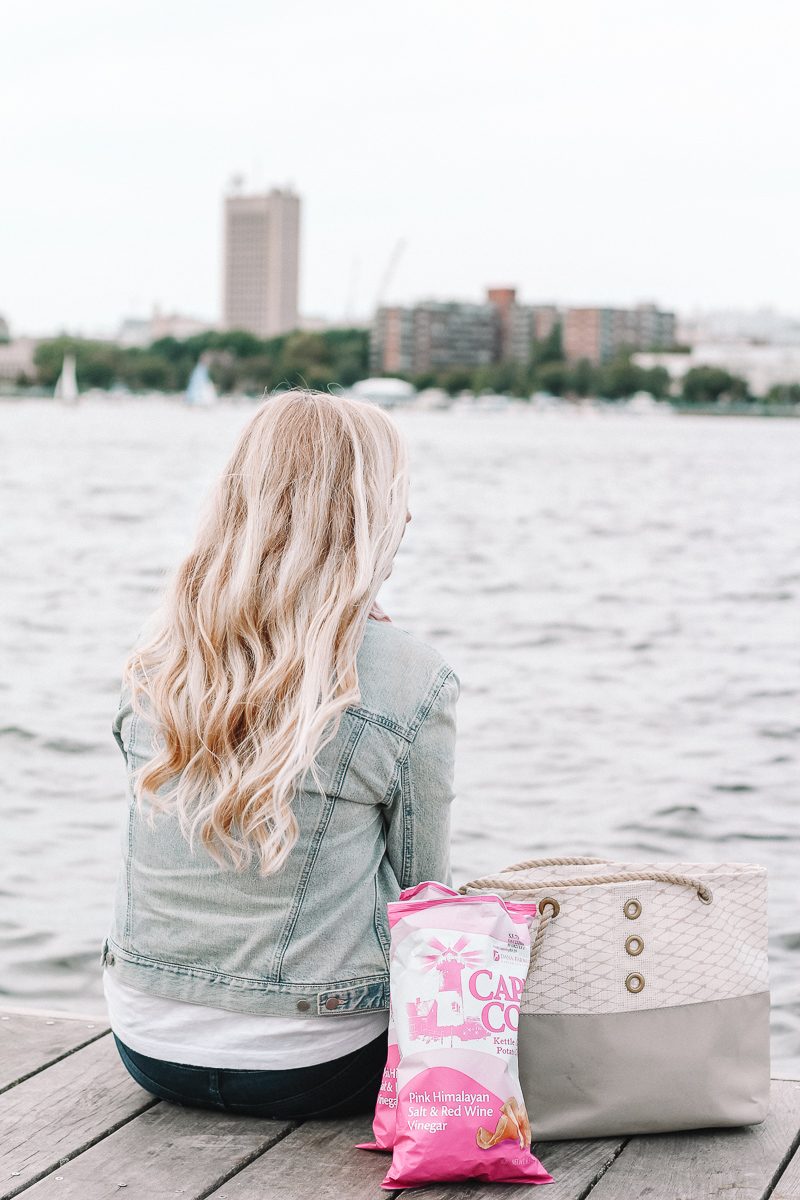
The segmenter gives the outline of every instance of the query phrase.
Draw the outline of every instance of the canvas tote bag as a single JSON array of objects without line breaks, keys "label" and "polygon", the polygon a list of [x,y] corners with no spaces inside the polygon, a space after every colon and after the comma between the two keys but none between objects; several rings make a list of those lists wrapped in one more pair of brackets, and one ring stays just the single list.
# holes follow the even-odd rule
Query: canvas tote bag
[{"label": "canvas tote bag", "polygon": [[524,862],[464,886],[466,895],[490,890],[507,899],[537,901],[539,915],[519,1017],[519,1073],[534,1138],[559,1139],[673,1131],[704,1127],[747,1125],[766,1119],[769,1093],[769,1011],[765,869],[751,864],[628,863],[588,858],[552,858]]}]

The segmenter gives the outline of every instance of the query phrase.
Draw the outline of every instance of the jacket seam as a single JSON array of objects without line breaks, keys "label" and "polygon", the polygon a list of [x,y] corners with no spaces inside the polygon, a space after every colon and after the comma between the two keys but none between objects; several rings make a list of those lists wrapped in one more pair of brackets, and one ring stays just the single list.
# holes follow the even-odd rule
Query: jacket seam
[{"label": "jacket seam", "polygon": [[378,974],[326,982],[320,981],[276,982],[269,979],[232,974],[220,969],[205,968],[197,965],[189,966],[171,961],[159,959],[126,950],[108,937],[108,947],[114,952],[119,953],[122,961],[148,969],[164,970],[185,976],[194,976],[242,985],[248,985],[260,990],[284,991],[290,994],[306,993],[310,990],[317,990],[324,993],[336,990],[348,990],[386,984],[387,971]]},{"label": "jacket seam", "polygon": [[407,742],[412,740],[413,734],[409,727],[405,727],[380,714],[364,708],[349,707],[346,711],[349,715],[368,723],[380,726],[397,735]]},{"label": "jacket seam", "polygon": [[[125,863],[127,898],[125,928],[123,934],[125,945],[130,945],[132,940],[133,912],[133,888],[132,867],[135,815],[137,804],[135,789],[131,775],[129,750],[125,747],[124,752],[131,788],[131,802],[128,814],[128,831]],[[140,719],[139,714],[134,711],[132,715],[129,745],[134,744],[138,723]]]},{"label": "jacket seam", "polygon": [[409,760],[417,734],[432,710],[447,681],[455,675],[450,668],[443,666],[429,689],[428,694],[419,709],[419,719],[413,738],[400,762],[399,781],[401,792],[403,841],[401,861],[402,865],[402,874],[401,887],[411,886],[411,871],[413,864],[413,821],[411,811],[411,803],[413,792],[409,768]]},{"label": "jacket seam", "polygon": [[379,875],[377,871],[373,877],[374,899],[374,907],[373,916],[375,932],[378,945],[382,952],[388,969],[388,963],[390,948],[390,944],[386,943],[380,921],[380,900]]},{"label": "jacket seam", "polygon": [[[429,715],[446,683],[451,678],[455,678],[454,672],[444,665],[434,678],[428,692],[419,707],[413,729],[412,745],[422,725]],[[405,757],[409,756],[411,747],[409,749]]]},{"label": "jacket seam", "polygon": [[336,774],[333,780],[332,794],[326,793],[326,802],[316,828],[301,872],[295,890],[290,911],[284,923],[278,940],[270,974],[275,983],[280,983],[284,959],[286,954],[304,902],[308,883],[318,859],[324,835],[330,823],[336,801],[357,745],[363,734],[363,726],[353,727],[347,746],[341,756]]}]

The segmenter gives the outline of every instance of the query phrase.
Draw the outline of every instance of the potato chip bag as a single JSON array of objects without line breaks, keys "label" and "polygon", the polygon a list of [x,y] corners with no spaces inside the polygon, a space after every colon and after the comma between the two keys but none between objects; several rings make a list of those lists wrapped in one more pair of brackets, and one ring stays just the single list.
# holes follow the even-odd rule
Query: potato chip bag
[{"label": "potato chip bag", "polygon": [[391,933],[390,982],[397,1045],[396,1120],[392,1165],[382,1185],[386,1188],[411,1187],[427,1183],[475,1178],[487,1181],[536,1184],[553,1181],[531,1150],[531,1133],[517,1071],[517,1035],[519,1007],[530,958],[530,936],[527,922],[536,915],[536,905],[505,902],[493,895],[402,900],[388,906]]},{"label": "potato chip bag", "polygon": [[[392,1151],[394,1144],[396,1109],[396,1083],[399,1054],[392,1010],[390,1005],[387,1060],[377,1100],[373,1124],[374,1142],[360,1144],[356,1147],[367,1150],[379,1150]],[[457,898],[458,893],[445,885],[428,881],[400,892],[400,901],[420,901],[432,898],[450,897]]]}]

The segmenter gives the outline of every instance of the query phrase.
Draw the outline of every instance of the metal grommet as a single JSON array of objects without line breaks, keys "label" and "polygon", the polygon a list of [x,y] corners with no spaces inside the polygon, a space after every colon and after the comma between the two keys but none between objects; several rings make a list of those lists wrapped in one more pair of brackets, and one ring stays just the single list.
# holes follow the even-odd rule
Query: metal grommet
[{"label": "metal grommet", "polygon": [[644,977],[640,974],[635,972],[628,975],[625,981],[625,985],[628,991],[634,994],[637,994],[642,991],[645,985]]},{"label": "metal grommet", "polygon": [[546,905],[552,907],[552,918],[558,917],[560,910],[560,903],[555,899],[549,896],[541,899],[538,903],[538,910],[540,915],[543,915],[543,911]]},{"label": "metal grommet", "polygon": [[710,888],[705,885],[700,889],[698,889],[697,896],[700,901],[705,904],[711,904],[713,900],[713,894]]},{"label": "metal grommet", "polygon": [[626,901],[623,907],[623,911],[626,918],[633,920],[639,917],[642,911],[642,907],[639,901],[631,898],[630,900]]},{"label": "metal grommet", "polygon": [[632,956],[637,956],[642,953],[644,946],[643,939],[637,935],[632,935],[625,941],[625,948],[627,953]]}]

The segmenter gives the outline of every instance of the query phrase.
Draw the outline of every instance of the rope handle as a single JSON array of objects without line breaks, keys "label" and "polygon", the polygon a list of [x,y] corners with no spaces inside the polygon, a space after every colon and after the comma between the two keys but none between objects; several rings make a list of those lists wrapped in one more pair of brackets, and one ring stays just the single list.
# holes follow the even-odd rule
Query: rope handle
[{"label": "rope handle", "polygon": [[[558,860],[538,860],[508,868],[498,876],[488,876],[459,887],[460,894],[466,895],[469,889],[500,889],[508,891],[525,892],[549,890],[560,887],[587,886],[624,882],[653,881],[692,887],[701,903],[712,904],[713,894],[710,888],[700,880],[687,876],[647,869],[591,877],[524,882],[501,878],[508,872],[539,866],[560,865],[578,865],[609,862],[601,859],[562,859]],[[557,902],[545,897],[539,908],[539,921],[532,945],[526,983],[530,976],[539,954],[549,922],[558,914]]]},{"label": "rope handle", "polygon": [[547,866],[574,865],[585,865],[609,863],[613,861],[601,858],[587,857],[554,857],[522,862],[503,869],[500,873],[505,874],[521,870]]},{"label": "rope handle", "polygon": [[700,880],[688,876],[646,869],[639,871],[629,871],[612,874],[564,879],[539,880],[526,882],[502,878],[501,875],[484,877],[459,887],[460,894],[466,895],[469,888],[479,890],[500,889],[505,891],[526,892],[549,890],[560,887],[588,886],[640,881],[654,881],[691,887],[703,903],[710,904],[714,898],[710,888]]}]

